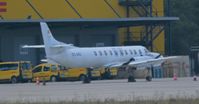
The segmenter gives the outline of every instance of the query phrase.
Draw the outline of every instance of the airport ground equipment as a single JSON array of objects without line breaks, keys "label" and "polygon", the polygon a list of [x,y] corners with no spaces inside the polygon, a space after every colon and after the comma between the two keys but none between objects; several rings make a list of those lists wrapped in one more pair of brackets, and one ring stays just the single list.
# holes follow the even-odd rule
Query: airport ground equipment
[{"label": "airport ground equipment", "polygon": [[53,82],[62,80],[66,80],[71,81],[80,80],[82,81],[86,79],[87,77],[87,68],[67,68],[57,64],[52,64],[42,63],[44,64],[40,64],[34,67],[33,72],[33,81],[37,81],[35,80],[39,77],[42,81],[49,81]]},{"label": "airport ground equipment", "polygon": [[37,81],[37,78],[47,81],[57,82],[55,81],[57,81],[59,77],[59,72],[58,74],[59,71],[57,65],[49,64],[42,64],[38,65],[34,67],[32,73],[33,71],[33,81]]},{"label": "airport ground equipment", "polygon": [[27,61],[20,61],[16,62],[1,62],[0,65],[0,81],[4,81],[14,83],[20,82],[31,81],[32,77],[32,66],[31,62]]}]

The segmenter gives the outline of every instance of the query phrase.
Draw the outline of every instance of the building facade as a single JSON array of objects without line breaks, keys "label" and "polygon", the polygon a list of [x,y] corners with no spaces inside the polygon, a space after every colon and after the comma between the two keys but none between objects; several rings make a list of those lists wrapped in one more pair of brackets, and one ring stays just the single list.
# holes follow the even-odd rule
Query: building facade
[{"label": "building facade", "polygon": [[[157,16],[164,16],[164,0],[129,0],[132,5],[124,5],[121,3],[125,0],[0,0],[0,18],[3,20],[12,20],[35,19],[54,19],[77,18],[123,18],[127,17],[132,18],[136,17]],[[148,27],[144,26],[124,28],[110,27],[105,26],[101,27],[83,27],[77,26],[57,27],[50,25],[50,27],[56,39],[67,43],[71,43],[77,46],[83,47],[86,46],[106,46],[123,45],[127,42],[135,42],[143,40],[147,40],[145,36],[149,30],[153,35],[159,32],[161,28],[157,27],[150,31],[152,27]],[[1,25],[0,30],[0,59],[4,61],[23,60],[31,60],[34,64],[38,64],[40,59],[45,58],[44,50],[40,49],[22,49],[21,46],[25,44],[43,44],[41,36],[40,28],[38,24],[20,24]],[[152,42],[153,47],[149,47],[151,50],[156,51],[163,53],[165,52],[165,41],[164,31],[161,31],[157,37]],[[145,1],[150,1],[150,4],[144,4]]]}]

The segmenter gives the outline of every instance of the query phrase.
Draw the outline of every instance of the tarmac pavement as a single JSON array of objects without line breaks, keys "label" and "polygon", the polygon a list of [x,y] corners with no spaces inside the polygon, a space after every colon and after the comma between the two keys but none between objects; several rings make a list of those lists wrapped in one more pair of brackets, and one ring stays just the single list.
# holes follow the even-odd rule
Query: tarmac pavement
[{"label": "tarmac pavement", "polygon": [[21,101],[26,102],[26,101],[30,102],[47,101],[51,102],[64,101],[83,101],[88,100],[90,101],[101,100],[103,101],[107,99],[112,99],[121,101],[125,100],[146,99],[153,99],[157,100],[160,99],[177,98],[175,97],[182,98],[194,98],[199,97],[199,81],[193,81],[193,78],[187,77],[189,78],[179,78],[175,82],[172,78],[160,79],[153,79],[152,82],[147,82],[143,79],[137,79],[137,82],[133,83],[129,83],[128,84],[127,79],[117,80],[101,80],[93,81],[89,84],[83,84],[79,81],[75,82],[56,82],[52,83],[48,81],[44,87],[41,82],[39,86],[34,83],[12,84],[0,84],[0,102],[12,102]]}]

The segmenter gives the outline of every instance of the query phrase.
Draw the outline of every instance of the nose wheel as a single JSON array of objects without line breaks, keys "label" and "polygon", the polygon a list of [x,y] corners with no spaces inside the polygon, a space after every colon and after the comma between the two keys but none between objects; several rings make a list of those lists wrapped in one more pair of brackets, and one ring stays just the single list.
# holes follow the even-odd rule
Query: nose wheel
[{"label": "nose wheel", "polygon": [[133,67],[126,67],[128,71],[128,82],[136,82],[134,75],[134,71],[137,69]]}]

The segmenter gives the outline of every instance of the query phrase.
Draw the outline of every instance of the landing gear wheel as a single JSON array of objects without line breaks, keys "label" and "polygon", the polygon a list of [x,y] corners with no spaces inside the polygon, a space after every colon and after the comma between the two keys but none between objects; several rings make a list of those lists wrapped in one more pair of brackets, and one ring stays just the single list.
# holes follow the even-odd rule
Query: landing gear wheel
[{"label": "landing gear wheel", "polygon": [[16,77],[12,77],[11,80],[12,85],[13,84],[17,83],[17,78]]},{"label": "landing gear wheel", "polygon": [[135,78],[133,76],[129,76],[128,78],[128,82],[136,82]]},{"label": "landing gear wheel", "polygon": [[150,81],[148,82],[152,81],[152,77],[151,76],[147,76],[146,79],[146,81]]},{"label": "landing gear wheel", "polygon": [[91,82],[89,77],[87,76],[85,76],[83,80],[83,83],[86,84]]}]

